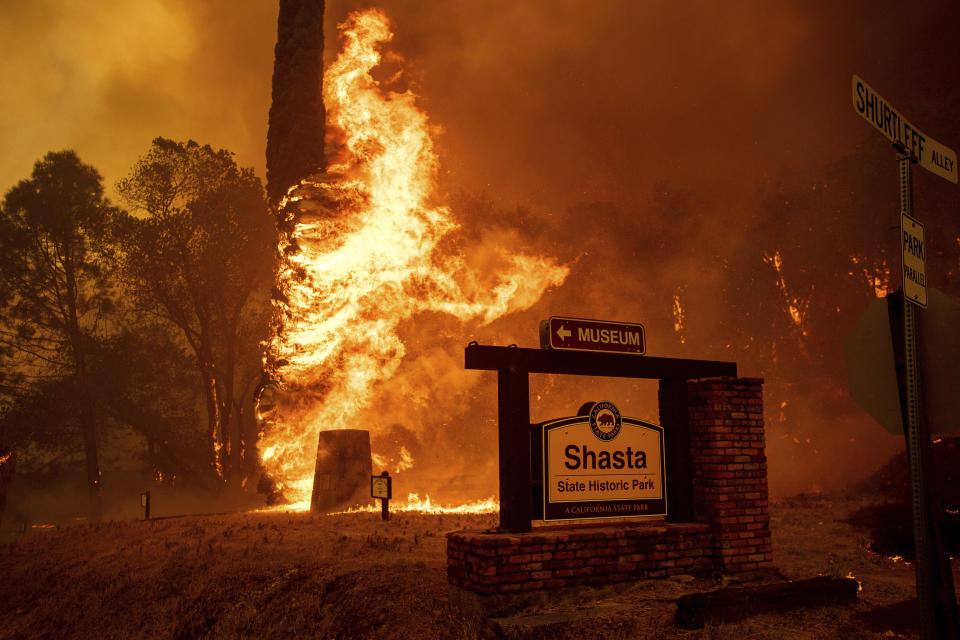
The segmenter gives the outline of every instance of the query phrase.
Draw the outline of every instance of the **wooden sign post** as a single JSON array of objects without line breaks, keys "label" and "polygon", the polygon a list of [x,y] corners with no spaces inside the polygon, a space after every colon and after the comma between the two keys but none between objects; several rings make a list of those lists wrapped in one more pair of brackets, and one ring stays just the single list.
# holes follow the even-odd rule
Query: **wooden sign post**
[{"label": "wooden sign post", "polygon": [[542,470],[533,468],[529,389],[529,373],[660,379],[666,388],[667,406],[661,407],[661,425],[664,430],[664,463],[670,474],[666,480],[666,500],[670,507],[666,520],[676,522],[693,522],[695,516],[692,503],[693,487],[690,475],[690,442],[686,406],[686,380],[737,375],[737,364],[729,362],[639,356],[630,354],[550,349],[533,349],[480,345],[474,342],[465,348],[465,369],[494,370],[498,372],[498,414],[500,521],[499,530],[507,532],[526,532],[532,530],[534,486],[542,490]]},{"label": "wooden sign post", "polygon": [[371,497],[381,499],[381,510],[382,520],[386,521],[389,520],[389,501],[392,497],[392,479],[389,475],[389,471],[383,471],[380,476],[371,476]]}]

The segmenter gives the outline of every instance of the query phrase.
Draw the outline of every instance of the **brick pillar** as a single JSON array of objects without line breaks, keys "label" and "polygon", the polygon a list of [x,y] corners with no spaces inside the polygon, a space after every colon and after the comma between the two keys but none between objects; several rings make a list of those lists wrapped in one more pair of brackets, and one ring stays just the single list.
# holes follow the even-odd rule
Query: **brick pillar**
[{"label": "brick pillar", "polygon": [[688,381],[688,397],[694,508],[698,521],[711,525],[715,567],[718,572],[728,574],[773,567],[769,525],[767,469],[764,448],[764,432],[762,394],[762,379],[722,377]]}]

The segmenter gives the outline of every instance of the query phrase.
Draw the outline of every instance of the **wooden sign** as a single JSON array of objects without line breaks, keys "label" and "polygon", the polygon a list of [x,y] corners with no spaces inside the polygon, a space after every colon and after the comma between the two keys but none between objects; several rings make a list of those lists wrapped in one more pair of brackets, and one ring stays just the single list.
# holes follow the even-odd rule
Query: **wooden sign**
[{"label": "wooden sign", "polygon": [[548,349],[618,353],[642,355],[645,353],[645,339],[643,326],[639,324],[554,316],[540,323],[541,349]]},{"label": "wooden sign", "polygon": [[593,404],[588,414],[558,419],[543,424],[544,504],[543,520],[583,519],[666,515],[663,427],[632,418],[623,417],[613,402],[603,401]]},{"label": "wooden sign", "polygon": [[378,475],[371,476],[371,497],[382,499],[392,499],[392,478],[384,472],[384,475]]}]

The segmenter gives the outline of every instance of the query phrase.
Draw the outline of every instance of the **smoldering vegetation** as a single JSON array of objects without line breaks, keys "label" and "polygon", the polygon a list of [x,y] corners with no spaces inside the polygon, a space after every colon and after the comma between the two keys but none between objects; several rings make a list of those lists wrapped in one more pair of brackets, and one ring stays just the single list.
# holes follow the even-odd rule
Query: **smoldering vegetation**
[{"label": "smoldering vegetation", "polygon": [[[866,506],[851,513],[847,521],[856,527],[868,532],[871,537],[869,545],[873,551],[888,556],[898,556],[912,561],[914,556],[913,535],[913,516],[909,464],[905,452],[900,452],[889,459],[882,467],[858,484],[852,491],[853,495],[870,496],[881,499],[877,503]],[[933,447],[933,458],[927,464],[934,469],[932,489],[942,509],[939,516],[943,523],[943,533],[946,552],[955,554],[960,547],[960,452],[960,437],[945,436],[934,440]]]}]

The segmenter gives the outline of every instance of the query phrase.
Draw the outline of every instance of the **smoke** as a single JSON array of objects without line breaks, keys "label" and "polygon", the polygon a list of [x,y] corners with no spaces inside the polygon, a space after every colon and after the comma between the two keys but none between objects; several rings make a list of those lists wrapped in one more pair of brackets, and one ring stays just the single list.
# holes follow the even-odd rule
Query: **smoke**
[{"label": "smoke", "polygon": [[274,2],[248,3],[241,12],[232,3],[147,0],[101,4],[73,4],[43,0],[27,3],[6,2],[0,5],[0,40],[5,54],[0,57],[5,99],[0,110],[0,138],[4,141],[0,162],[0,182],[4,191],[28,174],[34,162],[49,150],[72,148],[102,172],[109,192],[159,134],[175,139],[193,139],[235,151],[242,166],[255,166],[262,176],[277,9]]},{"label": "smoke", "polygon": [[[469,341],[537,347],[537,322],[551,313],[644,322],[650,355],[737,360],[742,375],[766,377],[769,469],[774,492],[837,488],[878,466],[903,440],[885,433],[845,397],[841,341],[867,304],[873,288],[849,280],[845,257],[896,247],[884,229],[896,223],[895,168],[891,148],[852,112],[849,77],[857,72],[927,133],[955,149],[960,143],[959,82],[953,30],[960,17],[957,3],[934,2],[904,10],[895,2],[724,3],[543,0],[539,2],[383,0],[397,36],[389,48],[406,61],[382,72],[384,80],[403,68],[402,83],[414,89],[439,134],[441,203],[448,203],[463,226],[461,245],[470,264],[483,265],[485,247],[501,243],[519,251],[553,256],[573,269],[567,281],[530,309],[485,325],[461,325],[426,314],[401,328],[409,357],[366,420],[382,424],[384,451],[410,431],[415,473],[432,458],[435,469],[455,464],[463,494],[495,487],[495,387],[493,374],[463,370],[460,350]],[[47,150],[73,147],[113,184],[157,134],[230,148],[262,176],[277,3],[132,2],[77,8],[48,2],[5,3],[0,12],[1,71],[9,97],[0,111],[0,182],[11,187]],[[656,397],[653,383],[534,376],[532,394],[534,420],[564,415],[600,395],[627,406],[628,415],[655,418]],[[933,287],[958,295],[957,187],[916,170],[916,208],[935,250],[928,271]],[[792,325],[762,251],[782,254],[787,288],[812,300],[806,336]],[[336,55],[336,23],[368,2],[327,1],[327,60]],[[684,311],[683,336],[675,330],[674,299]],[[416,408],[401,421],[387,418],[401,406]]]}]

